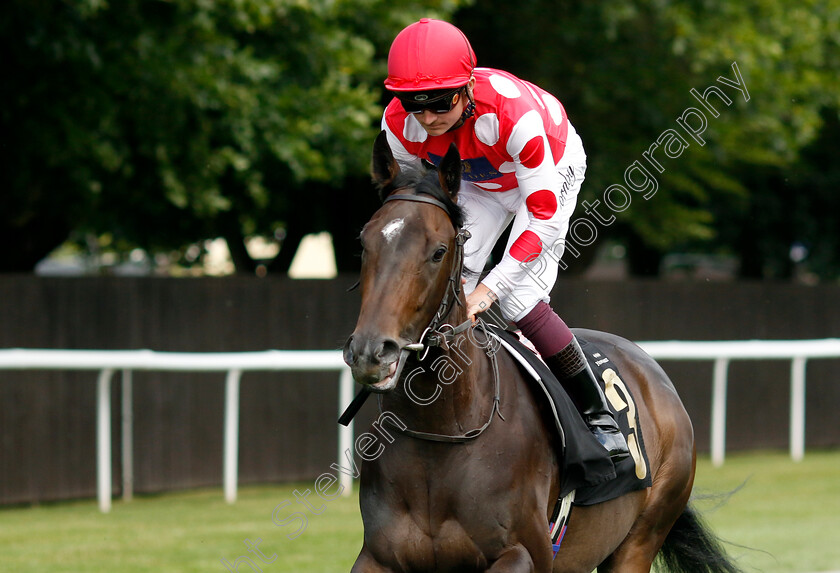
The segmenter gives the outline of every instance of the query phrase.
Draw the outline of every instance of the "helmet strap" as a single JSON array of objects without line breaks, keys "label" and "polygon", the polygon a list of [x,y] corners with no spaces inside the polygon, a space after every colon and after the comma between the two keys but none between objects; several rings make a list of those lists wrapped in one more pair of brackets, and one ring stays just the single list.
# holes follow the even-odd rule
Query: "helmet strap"
[{"label": "helmet strap", "polygon": [[467,85],[465,89],[469,103],[465,107],[459,119],[447,132],[453,131],[461,127],[465,122],[465,121],[473,116],[475,112],[475,103],[473,98],[471,89]]},{"label": "helmet strap", "polygon": [[475,112],[475,104],[471,97],[469,99],[469,103],[465,108],[461,116],[461,120],[466,120],[473,116]]}]

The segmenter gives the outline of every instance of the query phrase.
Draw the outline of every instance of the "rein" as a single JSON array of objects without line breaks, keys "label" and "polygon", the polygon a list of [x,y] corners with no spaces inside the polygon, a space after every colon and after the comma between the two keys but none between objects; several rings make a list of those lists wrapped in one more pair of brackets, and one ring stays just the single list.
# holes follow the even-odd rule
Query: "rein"
[{"label": "rein", "polygon": [[[504,417],[500,410],[500,378],[497,359],[495,350],[488,353],[492,368],[494,383],[494,391],[493,406],[485,423],[481,426],[459,435],[449,435],[411,430],[397,425],[387,417],[381,419],[396,431],[413,438],[429,441],[448,443],[464,443],[480,436],[490,425],[496,413],[504,421]],[[483,321],[479,319],[476,324],[481,330],[489,341],[490,335]],[[380,414],[383,413],[381,401],[381,394],[377,398]]]}]

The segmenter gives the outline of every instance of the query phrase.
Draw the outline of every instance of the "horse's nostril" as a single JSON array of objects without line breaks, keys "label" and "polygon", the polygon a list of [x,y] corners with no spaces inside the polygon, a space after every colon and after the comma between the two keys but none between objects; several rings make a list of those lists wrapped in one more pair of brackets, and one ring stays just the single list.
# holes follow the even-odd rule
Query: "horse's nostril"
[{"label": "horse's nostril", "polygon": [[400,348],[398,343],[393,339],[354,334],[346,341],[343,350],[343,358],[347,366],[365,368],[390,364],[399,357]]},{"label": "horse's nostril", "polygon": [[380,363],[389,363],[395,361],[398,357],[400,348],[398,343],[392,339],[385,339],[379,345],[375,354],[376,359]]},{"label": "horse's nostril", "polygon": [[343,352],[343,356],[345,363],[351,366],[357,362],[357,354],[353,348],[353,343],[354,339],[351,335],[346,342],[344,346]]}]

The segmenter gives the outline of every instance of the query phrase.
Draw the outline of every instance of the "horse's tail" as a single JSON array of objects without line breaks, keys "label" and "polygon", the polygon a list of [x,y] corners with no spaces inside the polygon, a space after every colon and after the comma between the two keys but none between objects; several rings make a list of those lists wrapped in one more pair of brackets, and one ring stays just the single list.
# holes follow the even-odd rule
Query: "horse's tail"
[{"label": "horse's tail", "polygon": [[658,555],[658,562],[662,570],[672,573],[741,573],[742,571],[726,554],[719,539],[707,526],[693,507],[688,505],[672,527],[663,544]]}]

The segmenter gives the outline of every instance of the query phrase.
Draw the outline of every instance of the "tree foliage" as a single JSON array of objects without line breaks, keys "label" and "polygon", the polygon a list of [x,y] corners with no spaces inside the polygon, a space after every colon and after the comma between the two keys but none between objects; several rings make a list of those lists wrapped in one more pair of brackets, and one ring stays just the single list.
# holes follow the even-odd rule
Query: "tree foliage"
[{"label": "tree foliage", "polygon": [[1,7],[0,37],[10,65],[2,93],[4,210],[0,218],[0,237],[22,247],[0,254],[0,270],[27,270],[72,232],[110,233],[119,244],[156,250],[177,248],[204,238],[225,237],[239,269],[253,267],[242,242],[248,235],[300,234],[328,223],[331,194],[339,195],[343,179],[366,171],[379,108],[380,91],[375,86],[382,74],[383,42],[420,13],[452,11],[456,3],[431,0],[408,3],[397,8],[380,0],[128,0],[112,3],[101,0],[10,0]]},{"label": "tree foliage", "polygon": [[[839,229],[827,213],[836,213],[834,156],[840,141],[836,126],[840,100],[840,0],[607,0],[600,2],[541,0],[500,1],[432,0],[392,3],[381,0],[81,0],[9,0],[0,7],[0,41],[7,56],[7,79],[0,88],[2,142],[0,238],[16,247],[0,254],[0,271],[25,271],[69,236],[108,234],[120,250],[139,246],[151,251],[179,249],[206,238],[225,237],[240,272],[255,268],[243,243],[251,235],[284,237],[282,250],[269,268],[285,271],[300,237],[312,231],[332,230],[340,270],[355,267],[353,238],[376,204],[366,175],[370,150],[385,97],[382,85],[389,42],[404,25],[422,16],[452,17],[473,42],[481,65],[504,68],[557,94],[583,138],[590,161],[581,201],[605,203],[604,194],[613,184],[631,188],[626,171],[639,162],[656,182],[655,194],[631,192],[632,203],[598,232],[626,243],[633,273],[654,274],[664,253],[677,248],[738,254],[743,275],[788,276],[795,270],[790,260],[791,243],[807,245],[810,269],[828,277],[838,274]],[[706,124],[696,140],[677,121],[690,107],[705,112]],[[670,129],[681,135],[687,145],[671,158],[663,156],[662,136]],[[716,118],[690,92],[704,93],[709,86],[718,86],[732,103],[710,96]],[[750,97],[718,80],[735,78],[735,62]],[[662,169],[657,171],[644,154],[656,153]]]},{"label": "tree foliage", "polygon": [[[515,3],[489,0],[457,13],[456,22],[468,33],[478,53],[479,64],[505,68],[550,90],[560,98],[583,139],[590,159],[582,199],[596,201],[612,184],[625,184],[625,171],[638,160],[652,172],[658,183],[656,194],[646,201],[634,193],[632,205],[616,215],[618,222],[604,232],[629,243],[631,268],[638,273],[656,274],[662,254],[676,248],[735,250],[741,246],[727,230],[733,225],[750,232],[753,218],[751,203],[760,211],[767,188],[755,185],[748,175],[758,169],[787,169],[799,164],[799,150],[818,136],[826,108],[840,109],[840,1],[814,0],[792,4],[783,0],[706,0],[702,1],[612,0],[591,3],[563,1],[525,0]],[[675,158],[664,158],[660,174],[642,157],[668,128],[682,135],[690,146]],[[699,144],[676,123],[690,106],[702,111],[708,122]],[[728,105],[713,95],[708,98],[719,114],[715,119],[690,92],[692,88],[702,95],[710,85],[717,85],[731,99]],[[736,62],[749,92],[749,100],[717,78],[735,79],[732,64]],[[762,242],[773,240],[772,231],[757,238]]]}]

